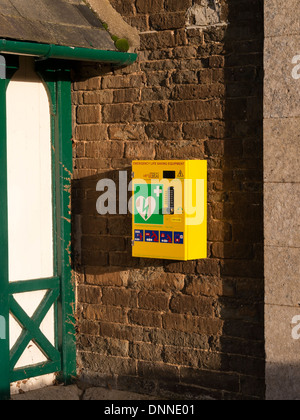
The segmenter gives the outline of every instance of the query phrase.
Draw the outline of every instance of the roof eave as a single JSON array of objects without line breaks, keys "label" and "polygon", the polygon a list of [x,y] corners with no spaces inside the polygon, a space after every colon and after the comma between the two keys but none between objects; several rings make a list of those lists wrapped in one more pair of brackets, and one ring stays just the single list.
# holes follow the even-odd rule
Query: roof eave
[{"label": "roof eave", "polygon": [[137,54],[131,53],[127,53],[116,51],[110,51],[88,48],[65,46],[27,42],[17,41],[4,39],[0,39],[0,53],[5,53],[34,56],[43,59],[53,58],[58,59],[82,61],[86,61],[110,64],[118,67],[131,65],[137,60]]}]

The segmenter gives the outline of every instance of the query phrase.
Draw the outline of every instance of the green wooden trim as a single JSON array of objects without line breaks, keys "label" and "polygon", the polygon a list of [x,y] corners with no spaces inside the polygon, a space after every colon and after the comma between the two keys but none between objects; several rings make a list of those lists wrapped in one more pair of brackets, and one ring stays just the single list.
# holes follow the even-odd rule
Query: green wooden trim
[{"label": "green wooden trim", "polygon": [[10,311],[17,321],[23,327],[23,331],[10,352],[10,369],[12,372],[16,364],[31,340],[37,345],[42,352],[50,361],[54,361],[56,362],[60,360],[60,353],[53,346],[40,330],[40,325],[53,304],[57,299],[59,295],[59,290],[51,290],[46,295],[32,317],[31,319],[16,301],[13,296],[10,296]]},{"label": "green wooden trim", "polygon": [[37,291],[41,290],[54,289],[59,289],[60,287],[60,278],[58,277],[55,277],[51,278],[41,279],[25,281],[13,282],[9,284],[9,293],[12,294],[16,294],[20,293]]},{"label": "green wooden trim", "polygon": [[76,349],[75,326],[75,286],[72,280],[71,253],[71,190],[73,162],[72,157],[72,117],[70,72],[65,63],[49,60],[50,61],[37,63],[38,71],[45,81],[52,101],[53,131],[54,142],[53,147],[54,157],[53,162],[55,166],[54,171],[55,175],[54,188],[55,229],[56,233],[55,238],[57,261],[57,275],[61,280],[61,295],[57,302],[58,316],[57,329],[58,347],[62,356],[62,369],[57,378],[66,384],[71,383],[76,374]]},{"label": "green wooden trim", "polygon": [[117,66],[126,66],[134,63],[137,58],[137,54],[117,51],[112,51],[100,50],[92,48],[84,48],[68,46],[64,46],[49,44],[45,44],[29,42],[0,39],[0,52],[10,52],[14,54],[29,55],[41,57],[43,59],[55,58],[65,60],[73,60],[98,62],[110,64]]},{"label": "green wooden trim", "polygon": [[9,361],[9,284],[8,245],[8,218],[7,195],[7,147],[6,108],[6,91],[10,79],[18,67],[18,58],[12,56],[6,57],[6,79],[0,79],[0,316],[5,325],[5,331],[2,331],[6,339],[0,339],[0,400],[10,399]]},{"label": "green wooden trim", "polygon": [[58,259],[60,268],[61,284],[61,295],[58,305],[60,317],[65,322],[59,322],[58,327],[59,346],[62,356],[62,370],[60,378],[65,384],[71,383],[76,374],[76,349],[75,326],[75,286],[72,278],[71,255],[71,195],[72,173],[73,164],[72,159],[72,120],[70,72],[65,70],[58,71],[57,92],[57,103],[58,115],[56,129],[56,138],[60,138],[59,149],[60,154],[59,171],[59,178],[60,186],[57,190],[60,196],[58,200],[60,204],[57,220],[60,234],[61,234],[58,249]]},{"label": "green wooden trim", "polygon": [[5,339],[0,339],[0,399],[8,399],[10,394],[9,371],[9,314],[8,291],[8,221],[7,198],[7,173],[6,150],[6,96],[7,80],[0,80],[0,316],[3,317],[1,322],[5,322],[5,332],[4,330]]},{"label": "green wooden trim", "polygon": [[16,369],[12,372],[11,373],[11,381],[13,382],[20,381],[25,379],[42,375],[50,374],[54,372],[57,372],[61,370],[61,360],[57,361],[52,362],[52,361],[39,364],[27,367],[20,368]]}]

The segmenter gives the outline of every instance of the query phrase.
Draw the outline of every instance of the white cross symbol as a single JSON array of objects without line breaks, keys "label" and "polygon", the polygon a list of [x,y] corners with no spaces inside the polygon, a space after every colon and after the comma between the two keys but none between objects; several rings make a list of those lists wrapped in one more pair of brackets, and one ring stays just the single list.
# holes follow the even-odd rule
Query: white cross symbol
[{"label": "white cross symbol", "polygon": [[154,193],[155,193],[158,198],[162,192],[161,188],[160,188],[158,185],[154,191]]}]

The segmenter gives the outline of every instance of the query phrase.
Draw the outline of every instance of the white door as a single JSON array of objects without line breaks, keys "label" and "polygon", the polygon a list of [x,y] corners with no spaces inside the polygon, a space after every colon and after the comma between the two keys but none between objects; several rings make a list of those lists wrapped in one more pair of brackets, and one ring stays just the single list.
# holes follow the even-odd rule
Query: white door
[{"label": "white door", "polygon": [[[9,264],[9,282],[46,279],[54,276],[52,177],[51,148],[51,119],[48,95],[45,86],[34,70],[34,60],[29,57],[20,57],[20,67],[8,85],[7,94],[7,138],[8,214]],[[15,294],[14,298],[30,318],[33,315],[46,294],[46,290]],[[47,358],[34,342],[30,341],[14,368],[31,366],[43,362],[47,362]],[[55,334],[54,310],[52,306],[41,324],[40,330],[54,346]],[[10,348],[12,349],[22,331],[22,327],[10,314]],[[41,383],[50,384],[54,378],[52,374],[28,380],[28,388],[40,387]],[[12,392],[18,392],[18,385],[13,383]]]}]

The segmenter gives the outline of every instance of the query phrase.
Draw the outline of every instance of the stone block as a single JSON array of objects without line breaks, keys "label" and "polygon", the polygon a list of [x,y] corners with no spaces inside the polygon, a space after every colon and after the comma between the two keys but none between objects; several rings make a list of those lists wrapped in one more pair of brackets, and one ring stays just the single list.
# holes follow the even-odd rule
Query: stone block
[{"label": "stone block", "polygon": [[82,392],[76,385],[66,387],[62,386],[56,386],[48,387],[41,389],[29,392],[18,394],[13,396],[11,400],[18,401],[28,401],[32,400],[37,401],[79,401],[81,396]]},{"label": "stone block", "polygon": [[299,352],[299,340],[294,339],[292,335],[293,328],[297,328],[297,324],[293,324],[293,318],[300,315],[300,307],[292,307],[272,305],[267,305],[265,313],[266,362],[266,400],[298,400],[300,397],[300,375]]},{"label": "stone block", "polygon": [[271,246],[296,247],[300,247],[300,210],[299,206],[300,196],[300,184],[285,183],[287,184],[265,184],[265,237],[265,244]]},{"label": "stone block", "polygon": [[289,401],[294,400],[299,400],[300,392],[300,368],[298,364],[272,363],[266,363],[266,395],[265,397],[267,401],[273,400],[276,401],[285,400]]},{"label": "stone block", "polygon": [[300,24],[299,13],[297,13],[299,6],[298,0],[290,0],[283,2],[280,0],[265,0],[264,3],[265,35],[267,37],[300,34]]},{"label": "stone block", "polygon": [[265,87],[264,110],[265,118],[287,118],[300,116],[299,100],[300,90],[300,77],[295,79],[297,62],[293,62],[299,53],[300,36],[293,35],[293,36],[278,37],[265,40],[265,57],[264,61],[265,69]]},{"label": "stone block", "polygon": [[266,360],[268,362],[289,365],[299,363],[299,340],[295,339],[292,334],[294,329],[298,326],[296,322],[294,325],[293,321],[296,316],[300,316],[300,307],[294,307],[274,305],[266,305],[265,310],[265,338]]},{"label": "stone block", "polygon": [[294,306],[298,306],[300,299],[299,281],[300,273],[300,267],[299,263],[300,259],[300,248],[294,248],[272,247],[267,246],[265,249],[265,302],[268,304],[276,304]]},{"label": "stone block", "polygon": [[300,182],[300,156],[299,152],[300,132],[300,120],[296,118],[279,119],[266,119],[264,122],[264,178],[265,182]]}]

